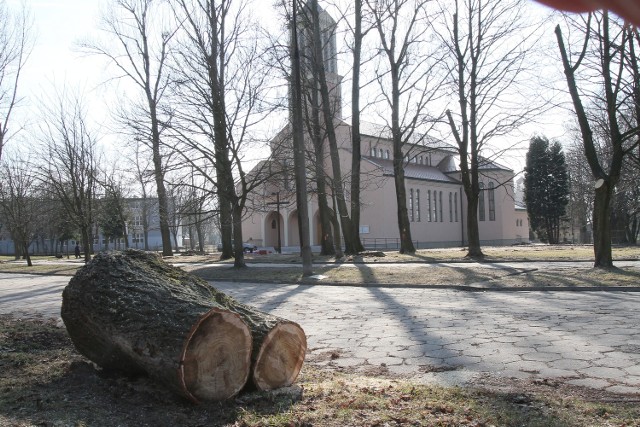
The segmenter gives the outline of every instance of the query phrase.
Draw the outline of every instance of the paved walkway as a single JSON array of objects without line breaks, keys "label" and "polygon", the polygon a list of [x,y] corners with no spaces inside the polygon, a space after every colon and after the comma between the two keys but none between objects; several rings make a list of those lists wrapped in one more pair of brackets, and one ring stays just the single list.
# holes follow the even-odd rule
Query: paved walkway
[{"label": "paved walkway", "polygon": [[[215,283],[218,288],[245,302],[300,323],[308,335],[308,359],[313,362],[361,372],[382,370],[411,377],[418,381],[463,385],[485,376],[516,378],[551,379],[617,393],[640,395],[640,294],[625,292],[462,292],[453,290],[368,288],[230,283]],[[0,274],[0,314],[11,313],[20,316],[59,317],[61,291],[69,278],[7,274]]]}]

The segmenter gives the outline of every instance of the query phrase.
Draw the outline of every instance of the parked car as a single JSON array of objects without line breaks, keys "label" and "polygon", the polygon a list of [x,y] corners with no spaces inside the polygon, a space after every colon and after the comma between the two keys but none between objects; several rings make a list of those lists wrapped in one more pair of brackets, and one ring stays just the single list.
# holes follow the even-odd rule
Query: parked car
[{"label": "parked car", "polygon": [[[244,253],[252,253],[257,250],[257,246],[252,243],[247,242],[243,242],[243,249]],[[222,251],[222,243],[218,243],[217,248],[218,251]]]}]

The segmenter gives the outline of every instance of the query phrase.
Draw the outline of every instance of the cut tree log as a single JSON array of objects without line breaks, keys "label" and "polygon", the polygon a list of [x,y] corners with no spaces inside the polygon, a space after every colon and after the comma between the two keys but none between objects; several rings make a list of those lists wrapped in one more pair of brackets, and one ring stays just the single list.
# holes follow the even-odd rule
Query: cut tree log
[{"label": "cut tree log", "polygon": [[[144,371],[166,383],[180,393],[194,400],[217,400],[232,396],[239,391],[237,381],[243,376],[239,373],[233,373],[228,369],[246,369],[244,380],[250,375],[253,385],[260,390],[268,390],[291,385],[297,377],[303,364],[307,345],[305,333],[297,323],[259,311],[255,308],[244,304],[217,290],[201,279],[165,263],[158,256],[134,250],[122,252],[101,253],[75,275],[63,293],[63,318],[73,342],[80,352],[103,367],[133,372]],[[177,382],[171,373],[171,364],[159,360],[167,357],[179,366]],[[235,329],[243,329],[238,323],[248,326],[250,343],[246,346],[246,332],[239,334]],[[182,349],[178,357],[172,356],[172,347]],[[181,331],[186,329],[188,333],[180,340]],[[161,345],[163,357],[157,357]]]},{"label": "cut tree log", "polygon": [[124,253],[100,253],[89,263],[78,271],[63,291],[62,318],[73,342],[79,352],[105,369],[119,370],[129,374],[146,373],[194,402],[225,399],[234,396],[244,387],[250,373],[252,349],[251,331],[239,315],[216,303],[216,291],[205,282],[179,269],[167,265],[156,255],[131,250]]}]

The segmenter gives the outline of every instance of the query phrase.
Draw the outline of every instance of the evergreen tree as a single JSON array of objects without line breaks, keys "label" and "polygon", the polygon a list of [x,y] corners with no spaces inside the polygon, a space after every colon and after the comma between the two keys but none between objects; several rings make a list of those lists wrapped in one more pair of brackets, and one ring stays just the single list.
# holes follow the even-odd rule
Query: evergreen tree
[{"label": "evergreen tree", "polygon": [[531,227],[541,240],[554,244],[559,242],[560,223],[565,214],[569,196],[569,180],[565,158],[561,145],[557,142],[550,144],[547,138],[536,136],[531,139],[526,161],[525,176],[525,199]]}]

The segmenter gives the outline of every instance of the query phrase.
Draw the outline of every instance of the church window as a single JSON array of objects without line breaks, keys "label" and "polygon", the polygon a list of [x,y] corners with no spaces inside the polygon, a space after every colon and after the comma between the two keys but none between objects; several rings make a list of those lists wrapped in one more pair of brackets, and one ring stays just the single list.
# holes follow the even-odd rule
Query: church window
[{"label": "church window", "polygon": [[421,221],[420,214],[420,191],[418,188],[416,191],[416,198],[415,202],[416,210],[416,221],[419,222]]},{"label": "church window", "polygon": [[440,191],[439,194],[439,212],[440,222],[443,222],[443,206],[442,195],[442,191]]},{"label": "church window", "polygon": [[479,221],[485,221],[485,209],[484,188],[484,183],[480,182],[479,185],[479,189],[480,189],[479,193],[478,208],[478,217]]},{"label": "church window", "polygon": [[413,222],[414,220],[414,208],[413,204],[414,190],[410,188],[409,208],[410,216],[410,221]]},{"label": "church window", "polygon": [[453,197],[451,192],[449,192],[449,221],[452,222],[453,222]]},{"label": "church window", "polygon": [[372,147],[371,150],[371,157],[376,157],[376,148]]},{"label": "church window", "polygon": [[379,149],[379,156],[382,160],[383,156],[383,149]]},{"label": "church window", "polygon": [[455,222],[458,222],[458,193],[454,193],[454,206]]},{"label": "church window", "polygon": [[433,193],[433,203],[434,207],[433,212],[433,216],[434,222],[438,222],[438,216],[437,214],[438,208],[437,193],[438,192],[434,190]]},{"label": "church window", "polygon": [[388,160],[390,156],[389,150],[386,150],[385,155],[385,159],[387,159]]},{"label": "church window", "polygon": [[427,195],[427,212],[428,216],[427,220],[430,222],[432,221],[431,202],[431,190],[428,190]]},{"label": "church window", "polygon": [[495,221],[495,195],[494,184],[493,182],[489,182],[488,196],[489,202],[489,220],[491,221]]}]

